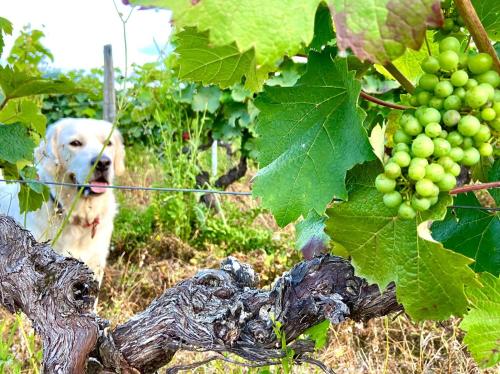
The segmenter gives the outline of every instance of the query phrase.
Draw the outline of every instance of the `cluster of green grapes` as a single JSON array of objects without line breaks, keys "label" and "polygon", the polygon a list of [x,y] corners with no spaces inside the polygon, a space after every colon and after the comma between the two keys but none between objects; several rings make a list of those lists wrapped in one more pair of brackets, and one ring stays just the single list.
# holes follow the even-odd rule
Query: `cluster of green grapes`
[{"label": "cluster of green grapes", "polygon": [[399,207],[398,214],[403,219],[413,219],[418,211],[426,211],[438,201],[438,196],[441,191],[449,191],[456,186],[456,178],[461,172],[461,165],[469,167],[479,163],[481,156],[488,157],[499,151],[493,147],[498,140],[500,128],[500,92],[497,88],[500,84],[500,76],[492,67],[492,57],[484,53],[470,54],[460,53],[460,43],[455,37],[447,37],[439,43],[439,56],[429,56],[421,64],[423,73],[410,103],[418,109],[404,113],[399,122],[399,127],[393,136],[392,156],[385,162],[384,173],[377,176],[375,183],[377,190],[384,193],[383,200],[385,205],[392,208]]},{"label": "cluster of green grapes", "polygon": [[461,30],[465,25],[464,21],[458,14],[457,10],[452,7],[452,0],[443,0],[441,3],[441,7],[445,16],[443,25],[440,30],[440,34],[444,36],[445,35],[452,33],[456,34],[461,32]]}]

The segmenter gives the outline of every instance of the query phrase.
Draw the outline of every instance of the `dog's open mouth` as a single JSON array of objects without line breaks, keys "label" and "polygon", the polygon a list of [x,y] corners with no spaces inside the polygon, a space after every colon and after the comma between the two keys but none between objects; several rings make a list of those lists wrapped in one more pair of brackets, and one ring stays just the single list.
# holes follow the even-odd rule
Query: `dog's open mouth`
[{"label": "dog's open mouth", "polygon": [[[109,182],[107,178],[103,176],[98,177],[92,180],[88,183],[88,186],[84,187],[83,194],[84,196],[93,195],[97,195],[105,193],[108,188],[109,184]],[[70,178],[72,183],[79,185],[81,184],[77,182],[76,177],[74,174],[70,174]]]}]

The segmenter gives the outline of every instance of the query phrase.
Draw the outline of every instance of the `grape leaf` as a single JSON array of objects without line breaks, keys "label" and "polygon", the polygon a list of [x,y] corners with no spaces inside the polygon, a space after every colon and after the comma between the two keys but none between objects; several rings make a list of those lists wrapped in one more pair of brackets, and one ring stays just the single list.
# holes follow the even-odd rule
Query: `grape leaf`
[{"label": "grape leaf", "polygon": [[20,160],[31,160],[33,157],[33,151],[35,147],[35,144],[29,136],[25,127],[20,124],[4,125],[0,124],[0,160],[4,160],[13,164]]},{"label": "grape leaf", "polygon": [[[489,181],[493,182],[496,181],[500,181],[500,159],[496,159],[489,172]],[[498,207],[499,205],[500,207],[500,188],[493,188],[488,191],[495,201]]]},{"label": "grape leaf", "polygon": [[18,196],[20,211],[21,214],[30,211],[34,211],[40,209],[44,202],[46,202],[49,197],[48,192],[50,190],[46,189],[42,190],[42,193],[39,193],[29,186],[25,184],[21,184]]},{"label": "grape leaf", "polygon": [[312,40],[308,48],[321,52],[321,47],[326,45],[330,42],[335,38],[335,33],[333,29],[332,17],[330,11],[328,7],[325,3],[321,3],[318,8],[315,16],[314,35]]},{"label": "grape leaf", "polygon": [[346,59],[332,59],[331,49],[326,49],[320,54],[314,52],[310,54],[306,72],[293,87],[266,87],[263,93],[259,95],[255,103],[260,112],[257,121],[256,131],[261,136],[258,144],[260,168],[253,186],[254,195],[262,197],[263,205],[272,211],[278,223],[283,226],[314,209],[321,215],[333,197],[348,198],[344,180],[347,171],[357,164],[374,158],[367,134],[362,124],[363,115],[357,104],[361,84],[354,79],[354,72],[348,72]]},{"label": "grape leaf", "polygon": [[443,20],[439,0],[400,0],[396,1],[390,0],[359,0],[355,1],[331,0],[333,4],[333,10],[339,48],[343,50],[351,48],[356,56],[363,60],[368,60],[382,64],[393,60],[402,55],[407,47],[419,50],[424,38],[427,26],[442,26]]},{"label": "grape leaf", "polygon": [[181,0],[132,0],[131,4],[171,9],[173,13],[173,20],[179,28],[195,27],[201,32],[209,30],[210,43],[214,46],[226,46],[235,42],[240,52],[254,48],[257,65],[272,66],[285,55],[292,56],[304,46],[309,44],[313,38],[314,20],[317,7],[321,0],[255,0],[250,2],[238,0],[205,0],[201,1]]},{"label": "grape leaf", "polygon": [[442,320],[452,315],[459,315],[465,311],[467,303],[463,287],[474,279],[474,273],[467,265],[472,261],[464,256],[444,248],[440,243],[425,240],[418,235],[418,226],[429,219],[440,219],[452,199],[444,195],[431,211],[419,214],[415,220],[403,220],[397,217],[397,208],[388,208],[383,204],[382,195],[374,187],[375,176],[382,170],[379,162],[371,163],[356,168],[350,175],[348,181],[349,189],[349,201],[333,205],[328,211],[327,232],[334,242],[341,244],[350,254],[358,276],[364,277],[371,283],[376,283],[383,289],[392,281],[396,284],[398,301],[402,303],[407,313],[417,320],[430,319]]},{"label": "grape leaf", "polygon": [[466,333],[464,340],[477,363],[483,368],[492,366],[500,362],[500,278],[494,276],[488,273],[483,273],[479,276],[483,287],[467,287],[466,293],[472,305],[471,309],[464,318],[460,326]]},{"label": "grape leaf", "polygon": [[490,38],[495,41],[500,41],[500,2],[497,0],[470,0],[475,9],[480,19]]},{"label": "grape leaf", "polygon": [[[414,84],[416,84],[419,78],[422,76],[423,72],[421,68],[421,63],[429,54],[427,47],[425,44],[418,50],[406,49],[403,55],[392,61],[393,65],[407,78]],[[427,37],[432,55],[437,56],[439,52],[439,44],[433,41],[433,31],[427,31]],[[390,79],[396,79],[381,65],[375,64],[375,69]]]},{"label": "grape leaf", "polygon": [[0,112],[0,123],[8,124],[21,123],[34,130],[43,137],[44,137],[47,120],[36,103],[32,100],[26,99],[20,100],[10,100]]},{"label": "grape leaf", "polygon": [[53,80],[30,75],[15,68],[8,66],[0,67],[0,86],[7,100],[26,96],[30,96],[44,94],[70,94],[85,91],[82,89],[77,87],[73,82],[68,79],[61,79]]},{"label": "grape leaf", "polygon": [[328,338],[328,332],[330,325],[330,321],[326,319],[326,320],[317,324],[307,329],[304,333],[305,336],[315,342],[315,349],[320,349],[326,346]]},{"label": "grape leaf", "polygon": [[198,32],[193,28],[189,28],[177,34],[176,39],[178,45],[175,51],[179,53],[179,74],[180,78],[200,82],[204,84],[217,84],[222,88],[226,88],[236,83],[240,83],[242,77],[246,77],[245,85],[256,92],[267,75],[265,70],[257,72],[255,56],[253,48],[241,53],[235,43],[221,46],[210,46],[208,32]]},{"label": "grape leaf", "polygon": [[3,40],[4,35],[11,35],[13,30],[12,25],[12,23],[8,20],[2,17],[0,17],[0,56],[2,53],[5,45],[4,38]]},{"label": "grape leaf", "polygon": [[207,111],[213,114],[219,108],[220,104],[221,91],[215,86],[208,87],[202,87],[198,88],[196,93],[193,95],[192,106],[193,111]]},{"label": "grape leaf", "polygon": [[[311,258],[321,253],[321,249],[325,248],[330,239],[324,231],[326,218],[320,215],[315,210],[311,210],[305,219],[296,224],[296,248],[303,251],[305,258]],[[314,253],[306,253],[304,252],[309,250],[314,251]]]},{"label": "grape leaf", "polygon": [[[434,222],[432,226],[432,237],[442,243],[445,247],[467,256],[475,260],[471,267],[474,271],[479,272],[487,271],[497,276],[500,274],[500,212],[491,212],[479,209],[473,209],[457,208],[453,210],[449,210],[444,220]],[[473,193],[459,194],[455,199],[454,204],[458,206],[470,206],[480,208],[481,204]],[[500,161],[497,160],[491,170],[490,173],[491,178],[498,178],[498,174],[500,169]],[[493,189],[491,192],[498,204],[498,192]]]}]

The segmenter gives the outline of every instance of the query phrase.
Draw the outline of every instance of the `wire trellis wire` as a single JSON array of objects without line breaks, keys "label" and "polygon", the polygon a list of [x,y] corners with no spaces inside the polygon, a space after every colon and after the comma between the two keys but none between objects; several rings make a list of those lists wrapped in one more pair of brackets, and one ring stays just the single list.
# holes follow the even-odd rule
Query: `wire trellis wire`
[{"label": "wire trellis wire", "polygon": [[[100,188],[105,188],[121,190],[144,191],[169,192],[199,193],[210,194],[245,196],[252,196],[252,192],[248,191],[230,191],[196,188],[186,188],[164,187],[126,186],[128,185],[109,185],[105,186],[99,185]],[[66,182],[57,182],[43,181],[28,179],[21,180],[19,179],[0,179],[1,182],[24,184],[40,184],[50,186],[57,186],[81,188],[93,187],[93,184],[78,184]],[[452,205],[447,208],[460,209],[476,209],[488,211],[500,211],[500,207],[487,207],[479,206],[457,205]],[[335,199],[332,201],[344,201],[341,199]]]}]

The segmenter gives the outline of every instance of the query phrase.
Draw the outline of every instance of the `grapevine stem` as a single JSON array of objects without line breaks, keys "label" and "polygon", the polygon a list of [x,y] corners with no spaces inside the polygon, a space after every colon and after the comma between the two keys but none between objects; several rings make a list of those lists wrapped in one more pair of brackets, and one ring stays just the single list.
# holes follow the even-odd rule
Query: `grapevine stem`
[{"label": "grapevine stem", "polygon": [[470,0],[455,0],[455,4],[458,10],[460,15],[463,19],[467,28],[471,35],[477,47],[480,52],[488,53],[493,59],[495,68],[498,73],[500,73],[500,61],[481,22]]},{"label": "grapevine stem", "polygon": [[411,82],[397,69],[397,67],[390,62],[389,62],[382,66],[398,81],[407,92],[411,94],[414,92],[415,88]]},{"label": "grapevine stem", "polygon": [[360,91],[360,96],[366,100],[382,106],[388,107],[394,109],[401,110],[405,110],[413,108],[411,107],[397,104],[390,102],[389,102],[382,100],[370,95],[363,91]]},{"label": "grapevine stem", "polygon": [[485,183],[479,184],[469,185],[455,188],[450,191],[449,193],[454,195],[457,194],[486,189],[499,188],[500,188],[500,181],[496,181],[494,182]]},{"label": "grapevine stem", "polygon": [[430,46],[427,36],[427,34],[426,34],[424,39],[427,50],[429,56],[432,56],[432,52]]}]

